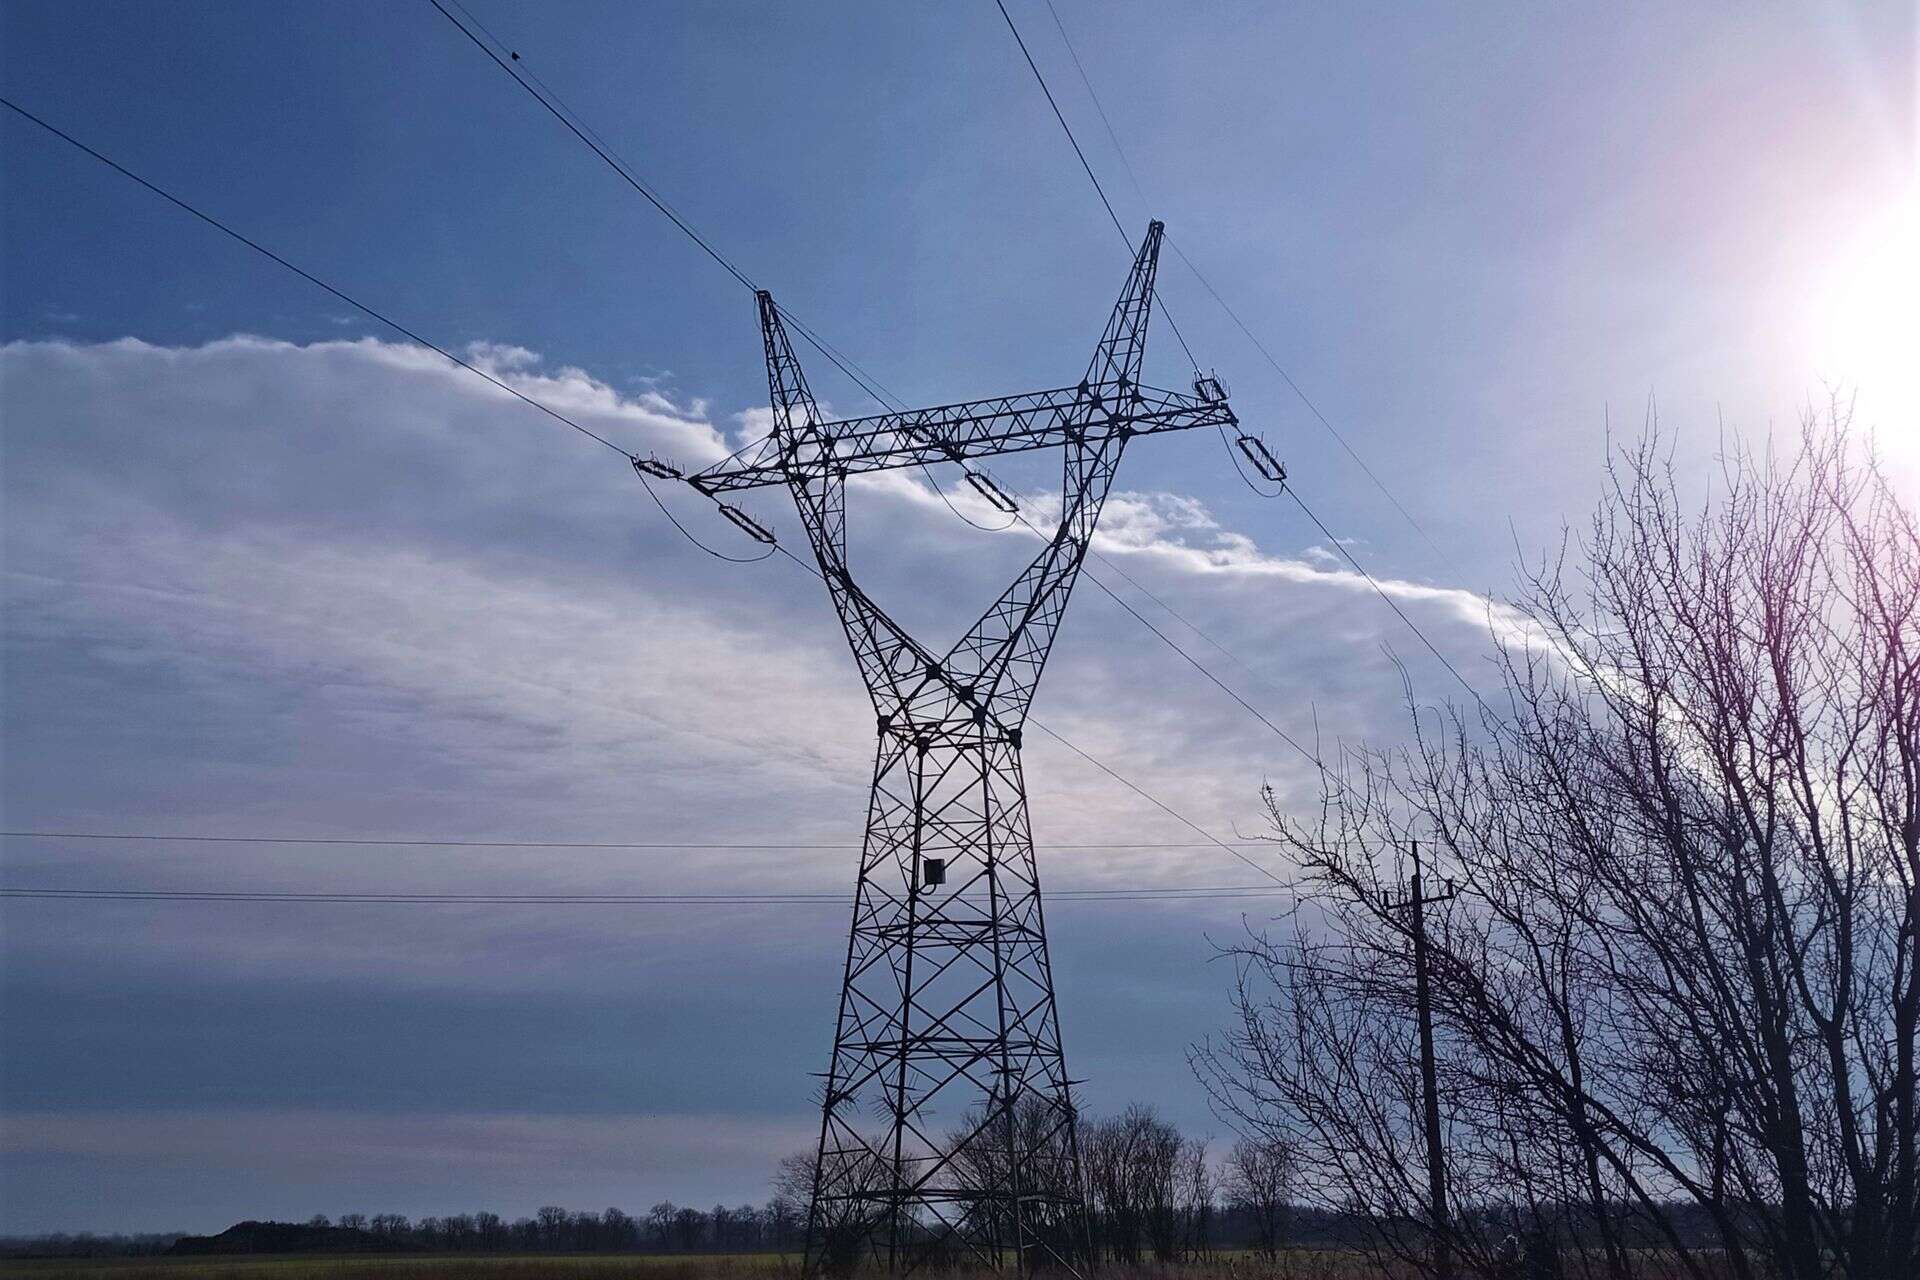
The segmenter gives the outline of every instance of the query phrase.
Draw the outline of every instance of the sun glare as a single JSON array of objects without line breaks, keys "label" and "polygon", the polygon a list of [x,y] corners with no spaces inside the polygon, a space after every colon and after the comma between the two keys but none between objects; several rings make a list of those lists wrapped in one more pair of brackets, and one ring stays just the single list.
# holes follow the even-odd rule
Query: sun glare
[{"label": "sun glare", "polygon": [[1882,448],[1910,463],[1920,460],[1920,194],[1916,192],[1866,224],[1837,257],[1827,298],[1821,309],[1815,372],[1842,392],[1856,396],[1856,422],[1873,430]]}]

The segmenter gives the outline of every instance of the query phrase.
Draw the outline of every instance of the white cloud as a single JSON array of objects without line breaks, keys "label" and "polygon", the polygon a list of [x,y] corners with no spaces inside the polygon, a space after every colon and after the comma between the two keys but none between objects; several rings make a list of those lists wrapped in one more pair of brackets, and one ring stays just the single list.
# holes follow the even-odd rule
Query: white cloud
[{"label": "white cloud", "polygon": [[[852,842],[864,816],[873,716],[818,582],[784,561],[726,567],[693,550],[658,517],[623,460],[428,352],[367,339],[303,345],[241,335],[197,347],[45,342],[0,347],[5,396],[6,808],[17,828],[596,841]],[[167,904],[88,905],[5,902],[9,973],[107,988],[165,978],[170,989],[381,990],[428,1002],[482,993],[534,1004],[647,992],[647,1042],[671,1045],[659,1080],[697,1096],[711,1067],[705,1048],[793,1011],[796,989],[830,994],[840,909],[772,907],[632,911],[454,908],[196,910]],[[1268,552],[1189,494],[1123,489],[1111,498],[1098,549],[1206,633],[1197,635],[1095,561],[1094,573],[1300,740],[1400,735],[1399,680],[1381,646],[1416,647],[1352,571]],[[424,850],[8,842],[9,881],[81,887],[671,892],[848,887],[850,851]],[[1310,766],[1089,584],[1077,595],[1034,709],[1036,718],[1214,833],[1257,825],[1260,783],[1303,798],[1315,788]],[[857,569],[879,601],[942,648],[1012,577],[1037,546],[1024,530],[989,537],[961,526],[916,470],[864,477],[851,493]],[[1104,994],[1188,982],[1194,996],[1167,1005],[1168,1026],[1218,1007],[1217,974],[1195,959],[1223,907],[1175,903],[1063,915],[1063,976],[1088,965],[1077,1008],[1099,1011]],[[635,395],[507,344],[473,349],[494,374],[624,446],[701,466],[762,423],[759,410],[719,419],[652,388]],[[1025,754],[1036,837],[1043,844],[1193,842],[1191,830],[1036,731]],[[1255,874],[1216,849],[1042,850],[1050,886],[1241,883]],[[1470,592],[1382,577],[1381,584],[1466,669],[1486,647],[1487,603]],[[1161,1045],[1107,1044],[1077,1071],[1182,1088],[1184,1023]],[[662,495],[693,528],[730,551],[741,542],[703,499],[671,486]],[[758,1068],[801,1110],[807,1080],[787,1045]],[[751,494],[743,504],[792,540],[800,525],[782,494]],[[948,468],[948,497],[981,524],[998,519]],[[1057,500],[1007,481],[1038,526],[1057,520]],[[674,992],[725,990],[725,1013]]]}]

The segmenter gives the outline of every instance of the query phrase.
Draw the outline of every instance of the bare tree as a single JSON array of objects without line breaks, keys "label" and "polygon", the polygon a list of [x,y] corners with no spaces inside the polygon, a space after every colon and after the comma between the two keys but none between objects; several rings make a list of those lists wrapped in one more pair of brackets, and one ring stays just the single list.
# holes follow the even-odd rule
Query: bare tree
[{"label": "bare tree", "polygon": [[797,1153],[781,1160],[774,1182],[777,1197],[807,1207],[809,1246],[816,1251],[816,1263],[830,1275],[850,1275],[861,1263],[878,1224],[888,1210],[878,1193],[890,1181],[890,1172],[869,1150],[834,1156],[822,1167],[812,1152]]},{"label": "bare tree", "polygon": [[1305,865],[1309,893],[1291,934],[1238,946],[1240,1018],[1232,1033],[1194,1058],[1219,1103],[1250,1132],[1296,1141],[1305,1185],[1366,1214],[1368,1248],[1418,1264],[1428,1248],[1419,1220],[1407,922],[1380,902],[1404,872],[1396,852],[1416,833],[1458,879],[1462,896],[1430,924],[1446,1131],[1456,1250],[1471,1264],[1492,1266],[1501,1233],[1582,1244],[1567,1255],[1590,1274],[1634,1276],[1655,1244],[1689,1274],[1887,1280],[1920,1274],[1920,1114],[1915,1101],[1920,1014],[1920,541],[1914,518],[1836,418],[1781,455],[1730,457],[1717,501],[1688,518],[1653,439],[1621,455],[1585,542],[1526,572],[1499,657],[1506,689],[1501,708],[1414,715],[1413,745],[1395,752],[1345,752],[1314,816],[1272,811],[1277,836]]},{"label": "bare tree", "polygon": [[1211,1209],[1212,1177],[1203,1142],[1187,1141],[1173,1125],[1160,1119],[1150,1108],[1136,1103],[1119,1116],[1087,1126],[1081,1152],[1097,1232],[1096,1243],[1116,1262],[1134,1266],[1150,1258],[1162,1262],[1176,1262],[1204,1244],[1205,1212]]},{"label": "bare tree", "polygon": [[673,1223],[679,1211],[678,1206],[668,1200],[654,1204],[649,1210],[646,1220],[647,1227],[654,1237],[657,1246],[661,1251],[671,1250],[673,1241]]},{"label": "bare tree", "polygon": [[1222,1184],[1229,1206],[1241,1213],[1254,1226],[1256,1249],[1264,1256],[1273,1258],[1287,1241],[1289,1198],[1293,1191],[1293,1157],[1290,1145],[1280,1138],[1242,1136],[1229,1151],[1224,1164]]}]

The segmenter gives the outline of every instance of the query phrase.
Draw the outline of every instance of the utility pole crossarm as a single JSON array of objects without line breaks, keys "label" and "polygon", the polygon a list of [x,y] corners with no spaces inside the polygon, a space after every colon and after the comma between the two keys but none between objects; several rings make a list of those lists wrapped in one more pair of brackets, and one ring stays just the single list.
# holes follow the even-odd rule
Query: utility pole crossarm
[{"label": "utility pole crossarm", "polygon": [[1227,402],[1143,385],[1126,389],[1117,380],[820,424],[777,449],[761,450],[760,460],[743,465],[726,462],[689,477],[693,485],[709,495],[787,484],[790,475],[832,470],[843,474],[948,462],[1076,444],[1113,432],[1129,436],[1214,426],[1233,427],[1239,422]]}]

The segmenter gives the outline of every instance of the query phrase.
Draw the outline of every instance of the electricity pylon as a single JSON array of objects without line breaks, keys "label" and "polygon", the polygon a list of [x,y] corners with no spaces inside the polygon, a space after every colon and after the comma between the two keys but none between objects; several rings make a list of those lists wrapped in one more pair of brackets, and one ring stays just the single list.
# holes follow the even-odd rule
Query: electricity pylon
[{"label": "electricity pylon", "polygon": [[[1083,1194],[1071,1084],[1065,1068],[1020,756],[1025,716],[1127,442],[1140,434],[1237,424],[1217,380],[1197,377],[1191,396],[1139,383],[1163,226],[1152,222],[1084,379],[1066,388],[836,422],[823,422],[769,293],[757,295],[775,425],[758,449],[689,478],[710,496],[777,484],[790,489],[877,714],[879,739],[832,1058],[827,1072],[807,1244],[808,1274],[879,1264],[895,1274],[952,1261],[1029,1272],[1072,1265],[1086,1252]],[[937,654],[896,623],[856,582],[846,560],[845,480],[851,473],[953,461],[996,507],[1018,510],[970,460],[1055,446],[1065,451],[1062,517],[1044,548],[955,645]]]}]

